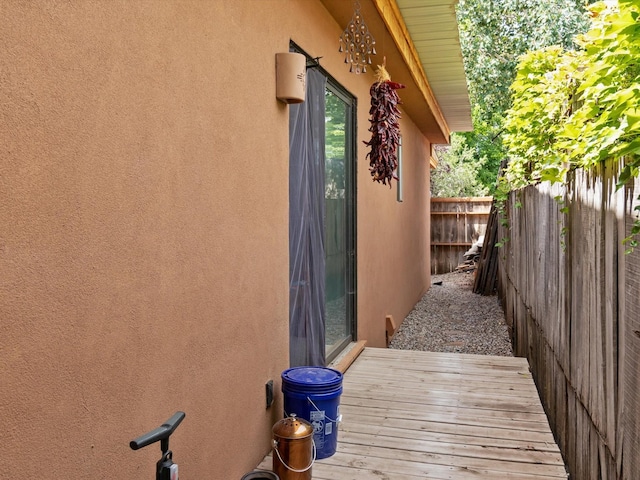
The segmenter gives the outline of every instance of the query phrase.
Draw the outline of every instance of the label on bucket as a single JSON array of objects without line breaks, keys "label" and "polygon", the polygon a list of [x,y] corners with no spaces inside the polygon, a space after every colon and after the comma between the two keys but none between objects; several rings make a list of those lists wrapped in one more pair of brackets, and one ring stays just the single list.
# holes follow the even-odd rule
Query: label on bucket
[{"label": "label on bucket", "polygon": [[316,445],[316,448],[321,449],[324,447],[325,421],[325,411],[314,410],[310,412],[311,423],[314,429],[314,441]]}]

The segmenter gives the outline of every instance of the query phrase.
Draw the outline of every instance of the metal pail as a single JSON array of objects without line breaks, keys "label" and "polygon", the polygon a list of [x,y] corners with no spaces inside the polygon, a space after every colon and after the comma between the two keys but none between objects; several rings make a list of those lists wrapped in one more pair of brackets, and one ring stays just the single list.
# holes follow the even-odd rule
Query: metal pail
[{"label": "metal pail", "polygon": [[311,471],[315,458],[315,448],[313,442],[314,429],[310,423],[303,419],[298,418],[294,413],[281,420],[274,425],[273,430],[273,470],[281,480],[312,480]]}]

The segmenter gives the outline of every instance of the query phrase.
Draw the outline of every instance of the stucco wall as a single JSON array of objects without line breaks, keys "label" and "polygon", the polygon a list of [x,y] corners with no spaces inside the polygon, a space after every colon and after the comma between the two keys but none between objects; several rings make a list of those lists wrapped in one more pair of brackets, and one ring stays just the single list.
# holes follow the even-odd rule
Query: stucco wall
[{"label": "stucco wall", "polygon": [[[312,0],[216,1],[13,1],[0,3],[0,207],[0,345],[3,476],[14,479],[52,478],[107,479],[116,471],[122,479],[151,479],[159,450],[157,445],[134,453],[127,442],[182,409],[188,414],[171,441],[183,478],[234,479],[252,467],[269,448],[270,428],[280,415],[279,374],[288,364],[288,108],[275,99],[274,54],[288,49],[290,38],[321,61],[324,67],[358,97],[358,334],[372,345],[384,344],[384,315],[404,316],[428,285],[428,143],[405,117],[405,203],[396,203],[394,189],[371,182],[362,141],[367,139],[370,77],[350,75],[336,49],[340,28],[320,3]],[[264,383],[275,379],[278,402],[268,411],[264,405]]]},{"label": "stucco wall", "polygon": [[[367,163],[363,158],[359,159],[358,222],[358,331],[360,338],[367,339],[367,345],[385,347],[385,316],[392,315],[398,326],[428,288],[430,279],[429,216],[429,145],[409,120],[400,123],[403,136],[402,157],[403,203],[396,202],[396,182],[390,190],[387,186],[372,182]],[[366,149],[362,148],[361,154],[366,156]],[[364,139],[367,133],[360,131]]]}]

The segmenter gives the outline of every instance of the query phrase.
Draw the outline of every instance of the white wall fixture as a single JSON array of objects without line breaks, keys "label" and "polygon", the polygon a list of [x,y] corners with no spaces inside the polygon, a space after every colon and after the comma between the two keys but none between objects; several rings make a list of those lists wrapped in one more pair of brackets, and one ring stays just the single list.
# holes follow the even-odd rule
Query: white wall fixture
[{"label": "white wall fixture", "polygon": [[305,101],[306,79],[306,58],[304,54],[289,52],[276,54],[276,96],[278,100],[288,104],[297,103],[301,103]]}]

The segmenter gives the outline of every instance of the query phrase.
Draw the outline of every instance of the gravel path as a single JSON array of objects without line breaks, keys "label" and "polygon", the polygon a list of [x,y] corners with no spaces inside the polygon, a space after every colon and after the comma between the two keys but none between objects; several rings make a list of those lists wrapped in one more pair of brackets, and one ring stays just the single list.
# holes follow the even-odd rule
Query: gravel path
[{"label": "gravel path", "polygon": [[481,296],[472,292],[473,282],[473,275],[465,273],[450,273],[432,276],[432,286],[408,315],[392,339],[389,347],[398,349],[508,356],[512,356],[512,351],[503,311],[496,296]]}]

